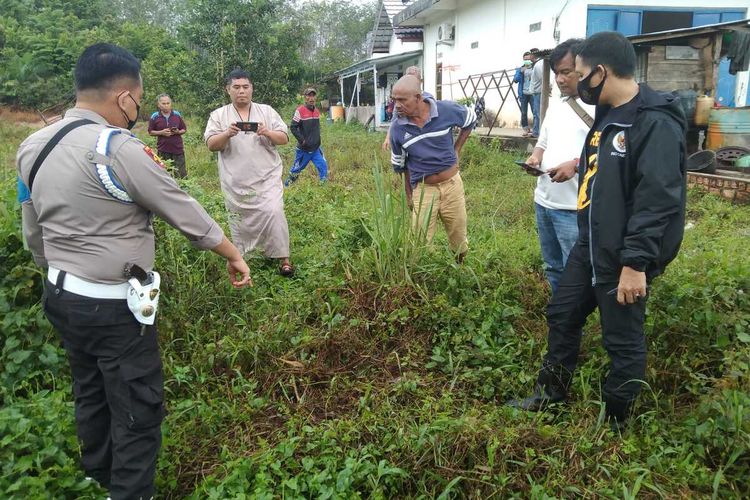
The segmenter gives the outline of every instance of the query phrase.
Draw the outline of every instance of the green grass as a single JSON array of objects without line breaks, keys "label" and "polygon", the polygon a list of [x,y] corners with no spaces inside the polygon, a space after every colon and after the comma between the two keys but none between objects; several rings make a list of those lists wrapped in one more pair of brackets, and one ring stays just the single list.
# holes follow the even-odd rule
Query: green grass
[{"label": "green grass", "polygon": [[[257,256],[248,259],[256,286],[236,292],[228,285],[220,258],[196,251],[177,231],[157,221],[157,265],[162,274],[164,292],[159,323],[169,413],[163,425],[164,441],[156,477],[162,498],[318,498],[657,497],[741,498],[750,495],[750,390],[750,210],[698,192],[690,192],[688,219],[692,222],[679,257],[654,285],[647,320],[649,367],[638,416],[623,436],[615,435],[602,423],[601,382],[607,363],[595,317],[587,326],[570,406],[555,412],[528,415],[502,406],[504,400],[530,391],[546,344],[544,309],[548,295],[534,225],[532,197],[534,178],[523,175],[496,143],[467,142],[461,160],[467,196],[470,253],[463,267],[455,264],[442,229],[429,249],[403,231],[408,220],[399,195],[399,179],[389,172],[388,155],[379,149],[383,136],[339,124],[323,127],[323,144],[330,166],[330,183],[319,186],[312,165],[284,196],[297,274],[291,281],[278,276],[275,264]],[[13,498],[90,497],[98,493],[77,468],[70,381],[62,350],[39,308],[40,275],[21,246],[12,172],[15,147],[31,130],[0,123],[0,162],[6,214],[0,227],[0,293],[1,329],[0,496]],[[200,124],[193,120],[186,139],[189,179],[182,184],[226,229],[226,216],[218,183],[216,161],[202,144]],[[288,169],[294,153],[291,145],[280,148]]]}]

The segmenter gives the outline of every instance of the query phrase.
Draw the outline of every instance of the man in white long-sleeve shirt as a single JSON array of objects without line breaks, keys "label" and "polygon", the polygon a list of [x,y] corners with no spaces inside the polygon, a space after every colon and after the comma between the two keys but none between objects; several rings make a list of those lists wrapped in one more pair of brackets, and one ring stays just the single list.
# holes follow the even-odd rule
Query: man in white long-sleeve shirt
[{"label": "man in white long-sleeve shirt", "polygon": [[575,48],[582,40],[570,39],[558,45],[550,55],[550,61],[557,85],[563,97],[562,101],[551,103],[541,127],[539,139],[531,155],[526,162],[529,166],[540,167],[543,174],[534,169],[526,169],[529,174],[539,176],[534,194],[538,233],[545,267],[545,273],[554,294],[569,253],[578,236],[577,211],[578,182],[576,175],[579,156],[593,119],[594,107],[581,102],[577,94],[578,77],[575,71]]}]

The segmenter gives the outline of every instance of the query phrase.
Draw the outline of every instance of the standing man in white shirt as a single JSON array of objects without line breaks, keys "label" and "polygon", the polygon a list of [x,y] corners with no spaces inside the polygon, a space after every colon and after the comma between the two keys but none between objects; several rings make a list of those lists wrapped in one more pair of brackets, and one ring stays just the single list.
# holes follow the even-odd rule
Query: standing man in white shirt
[{"label": "standing man in white shirt", "polygon": [[292,277],[295,271],[290,260],[290,244],[288,223],[284,212],[282,175],[284,166],[276,147],[288,144],[288,129],[283,119],[271,106],[253,101],[253,83],[249,74],[242,69],[236,68],[229,73],[226,79],[226,90],[232,102],[215,110],[209,116],[204,135],[209,151],[218,152],[219,175],[227,209],[230,214],[229,225],[233,241],[242,254],[258,249],[269,259],[279,259],[279,274],[286,277]]},{"label": "standing man in white shirt", "polygon": [[569,39],[557,46],[550,55],[550,63],[563,100],[551,104],[542,123],[538,142],[525,164],[542,169],[525,169],[529,174],[538,176],[537,186],[534,193],[537,227],[545,268],[545,273],[554,295],[570,251],[578,237],[577,214],[578,181],[576,176],[579,157],[593,120],[594,107],[581,102],[577,94],[578,77],[575,71],[576,46],[583,40]]}]

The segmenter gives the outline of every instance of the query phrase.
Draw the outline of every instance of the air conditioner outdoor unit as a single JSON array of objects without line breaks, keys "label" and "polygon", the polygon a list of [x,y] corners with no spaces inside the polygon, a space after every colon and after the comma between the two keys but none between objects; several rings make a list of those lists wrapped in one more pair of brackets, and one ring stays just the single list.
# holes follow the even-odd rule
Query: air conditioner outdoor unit
[{"label": "air conditioner outdoor unit", "polygon": [[437,35],[438,41],[453,41],[455,36],[455,28],[454,24],[446,22],[447,23],[442,23],[438,26],[438,30]]}]

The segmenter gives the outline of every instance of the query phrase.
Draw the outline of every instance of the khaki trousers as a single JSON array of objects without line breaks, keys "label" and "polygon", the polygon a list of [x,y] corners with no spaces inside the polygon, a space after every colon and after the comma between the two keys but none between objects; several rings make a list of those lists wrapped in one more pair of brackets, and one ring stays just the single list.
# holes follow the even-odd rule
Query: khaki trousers
[{"label": "khaki trousers", "polygon": [[430,184],[420,183],[414,188],[412,197],[414,206],[412,218],[414,226],[423,228],[427,225],[427,238],[428,242],[432,240],[436,230],[438,217],[440,218],[447,233],[450,247],[455,254],[462,254],[468,251],[467,228],[467,220],[463,182],[459,172],[451,178],[438,184]]}]

